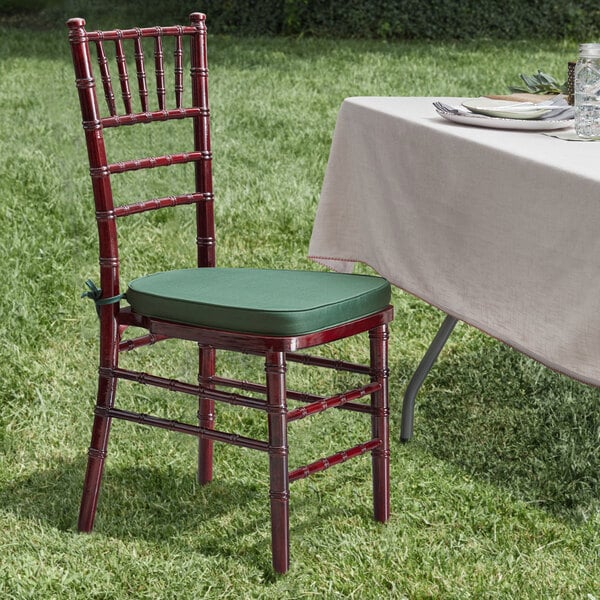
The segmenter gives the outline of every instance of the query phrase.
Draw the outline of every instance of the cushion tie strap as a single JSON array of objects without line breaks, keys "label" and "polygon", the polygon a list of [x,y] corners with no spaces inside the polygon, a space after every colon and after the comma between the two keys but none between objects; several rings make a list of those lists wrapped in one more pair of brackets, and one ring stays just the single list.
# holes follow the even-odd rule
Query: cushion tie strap
[{"label": "cushion tie strap", "polygon": [[100,312],[100,307],[104,305],[113,304],[118,302],[125,297],[125,294],[120,294],[112,297],[102,298],[102,290],[98,288],[92,280],[88,279],[84,284],[90,289],[82,293],[80,298],[88,298],[94,301],[98,315]]}]

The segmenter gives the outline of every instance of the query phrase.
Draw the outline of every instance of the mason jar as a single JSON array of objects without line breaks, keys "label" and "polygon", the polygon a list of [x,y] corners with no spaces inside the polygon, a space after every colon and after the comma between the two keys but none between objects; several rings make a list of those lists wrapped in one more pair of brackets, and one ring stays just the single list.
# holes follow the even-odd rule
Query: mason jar
[{"label": "mason jar", "polygon": [[575,103],[575,129],[578,136],[585,138],[600,137],[600,44],[581,44],[579,50],[579,57],[575,69],[574,81]]}]

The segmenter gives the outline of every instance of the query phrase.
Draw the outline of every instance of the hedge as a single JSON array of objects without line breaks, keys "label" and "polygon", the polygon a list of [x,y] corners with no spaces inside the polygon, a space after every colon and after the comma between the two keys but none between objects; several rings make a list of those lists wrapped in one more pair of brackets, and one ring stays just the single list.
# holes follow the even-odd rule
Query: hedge
[{"label": "hedge", "polygon": [[265,34],[306,35],[336,37],[360,37],[394,39],[470,39],[477,38],[506,39],[535,38],[569,38],[590,41],[600,36],[600,0],[330,0],[201,0],[202,10],[209,14],[212,30],[249,35]]},{"label": "hedge", "polygon": [[17,10],[40,11],[53,18],[60,14],[81,14],[87,16],[90,23],[106,20],[111,15],[133,22],[181,22],[190,11],[199,10],[208,14],[210,32],[243,35],[278,35],[389,39],[459,40],[480,38],[501,39],[522,39],[526,38],[569,39],[588,42],[600,39],[600,0],[152,0],[40,0],[0,0],[0,14]]}]

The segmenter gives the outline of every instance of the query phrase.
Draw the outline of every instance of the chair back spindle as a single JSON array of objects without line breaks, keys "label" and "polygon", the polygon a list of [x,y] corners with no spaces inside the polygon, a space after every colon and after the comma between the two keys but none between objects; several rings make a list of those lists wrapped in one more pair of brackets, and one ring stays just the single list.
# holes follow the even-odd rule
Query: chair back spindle
[{"label": "chair back spindle", "polygon": [[125,112],[129,114],[133,113],[131,99],[131,94],[129,86],[129,78],[127,68],[127,64],[122,42],[120,37],[115,40],[116,54],[116,59],[118,70],[122,97],[125,108]]},{"label": "chair back spindle", "polygon": [[163,110],[165,109],[166,93],[164,67],[162,41],[162,36],[156,36],[155,41],[155,48],[154,52],[157,95],[159,109]]},{"label": "chair back spindle", "polygon": [[96,50],[103,86],[106,102],[111,116],[115,116],[117,113],[114,94],[112,88],[112,83],[108,65],[108,60],[106,56],[102,40],[96,40]]},{"label": "chair back spindle", "polygon": [[183,89],[183,66],[182,62],[183,58],[183,53],[181,35],[177,35],[175,38],[174,63],[175,89],[175,100],[177,108],[181,108],[182,104],[184,87]]},{"label": "chair back spindle", "polygon": [[148,92],[146,80],[144,57],[141,41],[141,35],[134,39],[134,54],[136,65],[136,72],[138,83],[139,94],[142,111],[147,113],[148,109]]}]

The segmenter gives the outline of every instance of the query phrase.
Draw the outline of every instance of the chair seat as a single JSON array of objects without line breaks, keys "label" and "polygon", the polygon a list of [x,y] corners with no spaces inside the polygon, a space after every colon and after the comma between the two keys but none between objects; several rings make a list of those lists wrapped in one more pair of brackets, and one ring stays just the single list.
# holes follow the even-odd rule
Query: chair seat
[{"label": "chair seat", "polygon": [[353,275],[327,272],[225,268],[196,268],[155,273],[132,281],[129,285],[126,296],[134,312],[150,317],[217,329],[274,336],[291,336],[307,334],[333,327],[377,312],[389,305],[391,293],[390,284],[383,278],[365,275]]}]

